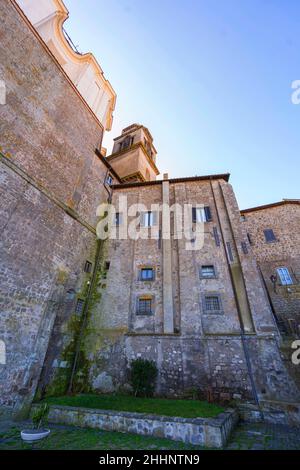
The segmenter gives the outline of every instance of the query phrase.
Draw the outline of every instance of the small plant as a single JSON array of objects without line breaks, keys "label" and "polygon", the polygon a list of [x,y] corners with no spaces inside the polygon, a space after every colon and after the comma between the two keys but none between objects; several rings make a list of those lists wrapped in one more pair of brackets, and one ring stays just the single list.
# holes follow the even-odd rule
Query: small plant
[{"label": "small plant", "polygon": [[32,420],[34,428],[35,429],[40,429],[41,425],[45,424],[47,421],[48,416],[49,412],[49,405],[46,403],[42,405],[35,410],[32,416]]},{"label": "small plant", "polygon": [[155,362],[147,360],[142,359],[138,359],[132,361],[130,365],[131,367],[130,380],[133,390],[135,396],[140,396],[149,397],[153,395],[155,388],[155,384],[157,376],[158,371]]}]

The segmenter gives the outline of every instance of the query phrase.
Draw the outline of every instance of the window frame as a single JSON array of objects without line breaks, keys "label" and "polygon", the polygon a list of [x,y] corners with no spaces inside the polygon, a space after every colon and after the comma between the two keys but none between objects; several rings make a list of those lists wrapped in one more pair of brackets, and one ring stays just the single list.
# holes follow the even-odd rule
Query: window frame
[{"label": "window frame", "polygon": [[[76,305],[75,303],[75,308],[74,310],[76,315],[82,315],[84,309],[85,303],[85,299],[81,298],[77,298]],[[79,307],[80,305],[80,309]]]},{"label": "window frame", "polygon": [[154,227],[158,225],[158,215],[157,211],[153,211],[149,210],[151,211],[145,211],[141,212],[140,217],[140,226],[144,228],[149,228]]},{"label": "window frame", "polygon": [[[143,282],[151,282],[155,280],[155,269],[153,267],[149,267],[145,266],[146,267],[140,267],[139,270],[139,280]],[[152,273],[152,274],[151,278],[148,277],[144,278],[142,273],[146,271],[151,271]]]},{"label": "window frame", "polygon": [[[202,295],[202,303],[203,311],[204,315],[222,315],[224,314],[222,301],[221,296],[219,293],[213,292],[208,292]],[[218,299],[219,309],[207,309],[207,298],[209,297],[214,297]]]},{"label": "window frame", "polygon": [[[214,264],[206,264],[204,265],[200,265],[199,269],[199,273],[200,279],[216,279],[217,277],[217,272]],[[209,276],[205,276],[203,273],[203,268],[210,268],[210,266],[213,270],[213,275]]]},{"label": "window frame", "polygon": [[[154,314],[154,296],[150,295],[138,295],[136,301],[136,315],[141,316],[153,316]],[[150,308],[141,310],[140,306],[140,302],[145,302],[149,303],[150,301]]]},{"label": "window frame", "polygon": [[[212,216],[210,206],[205,206],[205,205],[202,207],[192,207],[192,223],[207,223],[212,221]],[[200,214],[200,217],[197,215]]]},{"label": "window frame", "polygon": [[[293,278],[288,267],[284,266],[279,266],[281,267],[276,268],[276,272],[280,281],[280,284],[283,286],[290,286],[294,284]],[[280,271],[282,271],[283,269],[286,273],[283,277],[281,276]],[[290,282],[285,282],[284,283],[283,278],[287,279],[288,276]],[[287,274],[287,276],[285,275]]]},{"label": "window frame", "polygon": [[88,260],[86,260],[84,266],[84,272],[88,274],[90,274],[92,271],[92,262],[91,262]]},{"label": "window frame", "polygon": [[[273,229],[264,229],[263,232],[264,232],[265,242],[268,243],[272,243],[277,242],[277,239]],[[268,240],[268,238],[267,234],[270,234],[271,233],[273,238]]]}]

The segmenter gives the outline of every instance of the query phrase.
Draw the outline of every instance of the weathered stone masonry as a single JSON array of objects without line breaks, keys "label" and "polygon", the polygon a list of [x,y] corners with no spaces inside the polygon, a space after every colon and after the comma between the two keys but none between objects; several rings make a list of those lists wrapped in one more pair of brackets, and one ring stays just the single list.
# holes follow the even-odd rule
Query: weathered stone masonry
[{"label": "weathered stone masonry", "polygon": [[[71,383],[73,391],[111,392],[117,390],[128,390],[128,367],[133,358],[142,357],[156,361],[159,371],[156,394],[180,396],[199,394],[205,397],[223,400],[242,397],[254,399],[271,398],[297,400],[298,392],[281,359],[279,351],[280,337],[256,260],[257,254],[248,241],[246,224],[241,222],[239,209],[227,175],[174,179],[156,181],[155,150],[150,133],[145,127],[135,124],[126,128],[116,140],[113,155],[106,160],[101,154],[103,127],[39,35],[13,1],[0,0],[1,27],[0,34],[0,79],[6,80],[7,104],[0,107],[0,192],[1,263],[0,270],[0,340],[6,342],[6,364],[0,364],[0,405],[18,411],[30,404],[35,394],[52,395],[65,393]],[[96,241],[96,206],[110,198],[115,205],[120,195],[127,195],[128,205],[142,201],[150,211],[152,203],[204,204],[210,208],[211,219],[205,223],[205,243],[200,251],[186,251],[185,240],[176,240],[170,215],[171,241],[163,240],[166,226],[156,225],[156,239]],[[207,294],[218,296],[222,309],[213,313],[204,310],[204,299]],[[151,299],[153,311],[148,315],[137,314],[137,302],[140,296]],[[151,267],[156,273],[152,281],[141,281],[140,270]],[[200,276],[202,265],[214,266],[216,275],[209,279]],[[114,178],[113,190],[107,183],[108,174]],[[122,181],[116,172],[117,164],[122,172]],[[84,271],[86,260],[91,263],[90,270]],[[122,141],[131,136],[128,147]],[[75,311],[80,299],[83,307]]]},{"label": "weathered stone masonry", "polygon": [[[35,392],[48,346],[50,344],[45,364],[48,374],[64,345],[61,326],[65,328],[75,308],[76,298],[84,293],[89,275],[84,273],[83,268],[86,260],[94,261],[96,242],[95,230],[96,208],[100,200],[107,200],[107,192],[103,185],[108,168],[95,153],[95,149],[101,145],[103,128],[71,84],[55,59],[13,2],[1,0],[0,77],[5,80],[7,91],[7,104],[0,107],[1,163],[1,231],[0,338],[5,341],[7,353],[6,365],[1,365],[0,388],[0,405],[19,407],[18,403],[30,402]],[[64,341],[70,341],[70,333],[64,336]]]},{"label": "weathered stone masonry", "polygon": [[[164,251],[159,239],[120,240],[110,241],[106,255],[110,265],[100,302],[94,306],[92,317],[92,334],[88,336],[86,352],[92,365],[90,372],[90,384],[95,391],[111,391],[121,387],[128,389],[128,365],[133,358],[144,357],[154,360],[159,366],[158,394],[176,396],[185,395],[196,389],[202,396],[212,396],[217,399],[229,399],[233,397],[268,398],[297,399],[298,392],[282,363],[278,346],[278,332],[251,248],[247,241],[247,234],[240,222],[240,213],[231,187],[226,181],[227,175],[216,177],[189,178],[180,180],[114,186],[113,201],[116,205],[120,194],[128,196],[128,205],[142,201],[150,211],[151,204],[162,203],[165,193],[162,186],[167,183],[170,188],[170,203],[202,203],[211,207],[212,220],[206,224],[204,247],[198,251],[186,251],[185,240],[175,240],[172,236],[172,284],[174,332],[165,331],[165,321],[169,326],[170,310],[168,303],[167,317],[163,298],[164,290],[163,261]],[[223,309],[222,314],[213,314],[203,311],[202,297],[209,292],[220,294]],[[145,293],[152,297],[154,306],[153,315],[138,315],[136,310],[137,298]],[[199,279],[199,267],[214,264],[218,276],[212,279]],[[155,279],[145,283],[138,278],[139,269],[144,266],[152,267],[155,271]],[[221,242],[217,245],[214,236],[214,227],[218,231]],[[228,260],[227,243],[231,245],[232,260]],[[247,243],[247,254],[242,250],[242,242]],[[98,338],[98,347],[94,347]]]}]

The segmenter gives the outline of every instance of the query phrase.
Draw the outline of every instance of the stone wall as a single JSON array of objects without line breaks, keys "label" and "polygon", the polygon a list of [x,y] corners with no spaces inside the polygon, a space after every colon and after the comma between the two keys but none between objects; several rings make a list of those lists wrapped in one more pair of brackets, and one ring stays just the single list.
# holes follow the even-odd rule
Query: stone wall
[{"label": "stone wall", "polygon": [[[185,396],[196,393],[203,398],[212,398],[222,401],[244,398],[257,399],[278,397],[296,400],[299,392],[280,358],[278,331],[251,247],[247,241],[247,234],[240,220],[240,214],[231,186],[223,179],[204,180],[169,181],[170,203],[201,203],[211,208],[212,221],[205,223],[204,246],[198,251],[186,251],[186,240],[171,239],[172,290],[173,300],[174,331],[166,334],[164,330],[164,306],[163,291],[164,285],[162,240],[158,239],[160,226],[154,228],[155,239],[121,240],[110,240],[106,246],[105,259],[109,264],[109,269],[99,284],[100,300],[93,305],[85,339],[85,350],[90,362],[89,385],[91,390],[105,392],[120,389],[131,390],[128,381],[130,360],[140,357],[153,360],[157,363],[159,372],[156,394],[168,396]],[[141,201],[149,211],[152,204],[161,203],[163,198],[162,183],[143,184],[114,188],[113,203],[117,204],[120,194],[128,197],[128,206]],[[214,314],[205,311],[203,307],[203,296],[208,293],[217,293],[221,298],[222,312]],[[143,294],[151,295],[153,302],[153,315],[137,315],[137,298]],[[153,281],[140,281],[138,275],[140,266],[154,267],[155,277]],[[204,279],[198,274],[202,265],[215,265],[216,275],[213,279]],[[228,257],[228,243],[230,243],[232,258]],[[215,231],[220,237],[216,244]],[[247,251],[243,247],[242,242],[246,243]]]},{"label": "stone wall", "polygon": [[77,321],[74,313],[77,296],[84,298],[90,274],[84,272],[85,260],[94,261],[96,247],[95,226],[97,205],[108,197],[103,184],[107,169],[95,153],[95,148],[101,144],[103,128],[89,109],[45,45],[37,35],[31,26],[10,1],[0,0],[0,12],[2,21],[0,48],[0,78],[5,81],[7,90],[6,105],[0,106],[1,184],[0,213],[1,226],[0,339],[5,341],[7,353],[6,365],[0,365],[0,405],[17,409],[20,405],[32,401],[48,349],[46,364],[47,373],[68,366],[68,361],[60,359],[59,353],[71,340],[74,334],[71,324]]},{"label": "stone wall", "polygon": [[[50,406],[49,421],[52,423],[94,428],[109,431],[123,432],[170,439],[176,441],[181,441],[188,444],[197,445],[205,447],[221,448],[225,446],[238,420],[238,413],[234,410],[229,410],[222,413],[215,418],[206,419],[202,418],[198,418],[190,419],[186,418],[152,415],[148,415],[144,413],[138,413],[81,408],[62,406]],[[39,406],[34,405],[33,410]]]},{"label": "stone wall", "polygon": [[[281,330],[284,334],[300,335],[300,329],[300,233],[299,229],[300,223],[300,203],[294,202],[287,202],[258,210],[246,211],[242,213],[245,220],[242,224],[250,237],[252,250],[260,268],[277,319]],[[279,278],[275,287],[269,278],[276,273],[276,269],[282,267],[287,267],[292,278],[293,284],[288,286],[282,285]],[[275,242],[266,242],[264,235],[264,229],[272,229],[276,238]]]}]

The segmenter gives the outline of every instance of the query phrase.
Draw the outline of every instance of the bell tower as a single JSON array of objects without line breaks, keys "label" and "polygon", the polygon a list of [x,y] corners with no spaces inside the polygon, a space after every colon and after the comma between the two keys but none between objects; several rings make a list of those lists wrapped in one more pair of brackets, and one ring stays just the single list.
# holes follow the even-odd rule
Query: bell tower
[{"label": "bell tower", "polygon": [[122,130],[122,134],[114,139],[114,144],[112,154],[106,158],[112,167],[118,174],[123,182],[138,182],[153,181],[159,173],[159,171],[156,166],[156,156],[157,152],[153,144],[153,138],[148,129],[142,125],[138,124],[132,124]]}]

